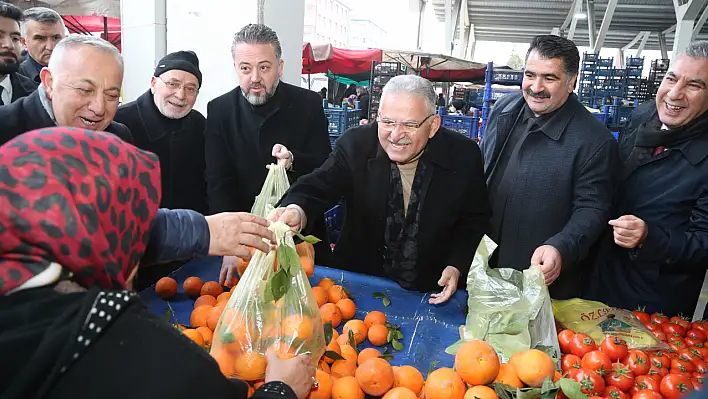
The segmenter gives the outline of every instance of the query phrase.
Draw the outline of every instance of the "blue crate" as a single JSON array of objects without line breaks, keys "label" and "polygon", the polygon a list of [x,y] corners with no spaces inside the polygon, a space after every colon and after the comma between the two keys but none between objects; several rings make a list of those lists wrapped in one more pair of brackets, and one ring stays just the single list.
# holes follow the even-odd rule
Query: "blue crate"
[{"label": "blue crate", "polygon": [[639,67],[643,67],[644,63],[644,58],[642,57],[637,57],[639,58],[633,57],[628,57],[626,60],[626,65],[629,67],[637,66]]},{"label": "blue crate", "polygon": [[606,66],[611,67],[613,64],[613,58],[598,58],[597,61],[597,65],[600,66]]},{"label": "blue crate", "polygon": [[359,109],[326,108],[324,110],[328,120],[328,129],[330,134],[341,134],[349,128],[359,125]]},{"label": "blue crate", "polygon": [[443,127],[456,131],[464,135],[469,138],[473,139],[477,139],[477,130],[478,118],[469,116],[449,115],[443,115],[441,118]]},{"label": "blue crate", "polygon": [[337,139],[342,135],[340,134],[332,134],[330,133],[329,135],[331,147],[332,149],[335,147],[335,143]]},{"label": "blue crate", "polygon": [[603,107],[603,113],[607,116],[605,122],[607,126],[612,127],[622,127],[628,125],[630,121],[631,115],[635,108],[634,107],[630,107],[614,105],[607,105]]},{"label": "blue crate", "polygon": [[340,236],[343,225],[343,205],[337,205],[325,213],[325,219],[328,236],[330,243],[335,244]]},{"label": "blue crate", "polygon": [[598,120],[604,124],[606,123],[607,115],[608,114],[602,113],[593,113],[593,114]]}]

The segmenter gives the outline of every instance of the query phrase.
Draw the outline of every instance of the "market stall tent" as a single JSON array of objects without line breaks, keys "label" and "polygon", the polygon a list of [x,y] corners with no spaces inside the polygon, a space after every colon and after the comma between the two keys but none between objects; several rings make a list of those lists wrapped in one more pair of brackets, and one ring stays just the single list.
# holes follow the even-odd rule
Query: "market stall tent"
[{"label": "market stall tent", "polygon": [[62,15],[101,16],[116,18],[120,18],[120,0],[9,0],[9,3],[15,4],[23,9],[34,7],[49,7],[56,11]]},{"label": "market stall tent", "polygon": [[122,51],[121,44],[121,21],[117,18],[98,16],[72,16],[62,16],[67,29],[72,33],[81,34],[89,34],[100,33],[101,38],[108,41]]},{"label": "market stall tent", "polygon": [[383,50],[383,62],[399,62],[406,66],[409,74],[415,74],[434,82],[465,82],[484,81],[486,65],[444,55],[419,52],[388,50]]}]

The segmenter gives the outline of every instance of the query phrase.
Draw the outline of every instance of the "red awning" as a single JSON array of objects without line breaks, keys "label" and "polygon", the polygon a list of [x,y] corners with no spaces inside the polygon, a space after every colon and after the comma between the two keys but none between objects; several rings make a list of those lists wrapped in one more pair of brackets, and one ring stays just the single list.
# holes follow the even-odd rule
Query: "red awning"
[{"label": "red awning", "polygon": [[105,19],[105,27],[104,24],[104,17],[100,16],[63,16],[64,21],[67,28],[70,32],[82,34],[93,33],[103,33],[106,26],[109,33],[117,32],[121,32],[121,24],[120,19],[107,17]]},{"label": "red awning", "polygon": [[382,51],[379,49],[357,50],[350,50],[333,47],[329,44],[325,45],[313,45],[304,42],[303,47],[302,74],[326,73],[330,71],[335,74],[347,75],[366,72],[371,70],[372,61],[380,62],[382,58]]}]

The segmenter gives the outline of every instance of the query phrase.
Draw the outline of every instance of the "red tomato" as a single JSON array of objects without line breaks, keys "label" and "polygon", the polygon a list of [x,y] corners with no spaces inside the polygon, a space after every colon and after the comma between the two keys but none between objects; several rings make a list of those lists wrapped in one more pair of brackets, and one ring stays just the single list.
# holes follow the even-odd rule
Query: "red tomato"
[{"label": "red tomato", "polygon": [[670,322],[669,323],[665,323],[661,325],[661,328],[664,333],[668,336],[673,335],[677,335],[682,337],[686,335],[686,329],[680,325]]},{"label": "red tomato", "polygon": [[680,358],[672,359],[671,364],[671,369],[679,372],[690,373],[697,371],[696,365],[691,361],[684,358],[678,357]]},{"label": "red tomato", "polygon": [[693,386],[689,378],[680,375],[670,374],[662,379],[660,386],[660,392],[665,399],[679,399],[680,397],[693,390]]},{"label": "red tomato", "polygon": [[597,349],[597,347],[593,339],[589,336],[585,334],[579,333],[574,336],[571,342],[570,347],[570,353],[571,353],[581,358],[586,354]]},{"label": "red tomato", "polygon": [[589,395],[599,395],[603,393],[605,388],[605,382],[601,375],[595,371],[584,369],[582,367],[574,377],[574,379],[580,383],[581,390],[584,394]]},{"label": "red tomato", "polygon": [[692,323],[691,327],[692,329],[696,329],[704,332],[708,337],[708,322],[704,320],[697,320]]},{"label": "red tomato", "polygon": [[660,313],[653,313],[650,317],[650,318],[653,323],[660,324],[665,323],[669,321],[669,318],[664,315]]},{"label": "red tomato", "polygon": [[708,359],[708,347],[707,347],[703,344],[698,344],[690,347],[690,349],[696,350],[704,359]]},{"label": "red tomato", "polygon": [[667,368],[659,368],[652,366],[647,374],[648,376],[656,378],[659,383],[664,376],[669,374],[669,369]]},{"label": "red tomato", "polygon": [[565,329],[558,334],[558,338],[560,347],[562,353],[570,353],[570,344],[572,340],[576,334],[571,330]]},{"label": "red tomato", "polygon": [[580,372],[581,368],[570,368],[569,370],[565,372],[567,378],[570,379],[575,379],[576,375]]},{"label": "red tomato", "polygon": [[656,338],[660,341],[666,342],[667,338],[666,334],[662,331],[652,331],[652,332]]},{"label": "red tomato", "polygon": [[570,354],[564,354],[561,358],[561,368],[564,373],[572,368],[576,368],[576,369],[581,367],[581,358],[577,356]]},{"label": "red tomato", "polygon": [[[687,336],[684,340],[684,344],[685,343],[687,347],[690,347],[702,344],[702,343],[697,340],[694,339]],[[692,330],[695,331],[699,331],[697,330]]]},{"label": "red tomato", "polygon": [[693,378],[692,373],[685,372],[681,372],[680,370],[675,369],[671,369],[669,375],[678,375],[683,376],[689,379],[692,378]]},{"label": "red tomato", "polygon": [[659,368],[669,368],[671,363],[671,360],[667,355],[660,351],[656,351],[653,355],[650,356],[651,364],[651,365],[656,367]]},{"label": "red tomato", "polygon": [[698,343],[702,343],[706,341],[707,337],[705,332],[694,328],[688,330],[686,336],[691,339],[694,340],[698,341]]},{"label": "red tomato", "polygon": [[703,386],[705,379],[706,378],[691,378],[691,382],[694,389],[695,390],[701,390]]},{"label": "red tomato", "polygon": [[701,374],[705,374],[708,373],[708,362],[698,359],[692,360],[692,362],[696,367],[696,371],[694,373],[696,372]]},{"label": "red tomato", "polygon": [[681,349],[678,353],[679,357],[684,359],[692,361],[697,360],[704,360],[702,355],[697,351],[688,347],[690,348],[685,348]]},{"label": "red tomato", "polygon": [[662,327],[661,324],[652,322],[645,326],[649,331],[653,332],[658,331],[662,331]]},{"label": "red tomato", "polygon": [[705,373],[694,372],[693,374],[692,372],[692,377],[695,378],[706,378],[707,374]]},{"label": "red tomato", "polygon": [[629,399],[629,395],[618,388],[614,386],[606,386],[606,387],[602,395],[604,399]]},{"label": "red tomato", "polygon": [[646,325],[647,324],[651,322],[651,320],[648,314],[641,309],[637,309],[639,310],[633,310],[632,313],[641,323]]},{"label": "red tomato", "polygon": [[686,346],[682,339],[676,337],[672,337],[668,339],[668,343],[671,348],[672,349],[677,352],[686,347]]},{"label": "red tomato", "polygon": [[648,355],[643,352],[639,350],[630,350],[627,358],[623,361],[636,376],[642,375],[646,375],[649,371],[651,366],[650,361]]},{"label": "red tomato", "polygon": [[612,362],[625,358],[628,354],[628,348],[626,342],[620,338],[616,336],[607,336],[602,342],[600,346],[600,350],[608,356]]},{"label": "red tomato", "polygon": [[670,318],[670,322],[673,323],[677,324],[681,326],[685,329],[687,330],[691,328],[691,322],[689,322],[686,318],[679,316],[674,316]]},{"label": "red tomato", "polygon": [[613,386],[618,388],[623,391],[628,391],[634,384],[635,379],[634,375],[627,366],[623,366],[617,363],[612,369],[612,370],[605,378],[605,382],[607,386]]},{"label": "red tomato", "polygon": [[640,390],[632,395],[631,399],[664,399],[661,394],[655,391],[649,390]]},{"label": "red tomato", "polygon": [[588,399],[605,399],[601,396],[588,396]]},{"label": "red tomato", "polygon": [[612,364],[608,355],[598,350],[593,351],[589,352],[582,357],[581,366],[582,368],[600,372],[603,376],[607,372],[612,368]]}]

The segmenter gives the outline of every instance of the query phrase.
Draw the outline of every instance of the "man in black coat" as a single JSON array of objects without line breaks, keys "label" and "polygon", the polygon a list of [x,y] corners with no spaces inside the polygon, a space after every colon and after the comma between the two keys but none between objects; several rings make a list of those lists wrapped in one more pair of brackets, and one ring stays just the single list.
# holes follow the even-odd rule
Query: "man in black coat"
[{"label": "man in black coat", "polygon": [[[311,172],[325,161],[331,151],[328,132],[328,122],[323,110],[321,96],[317,93],[281,82],[283,64],[280,43],[274,31],[265,25],[251,24],[243,28],[235,35],[232,52],[240,86],[233,90],[209,102],[206,135],[206,174],[210,212],[215,213],[227,211],[249,211],[261,189],[267,174],[266,166],[276,161],[288,169],[291,182]],[[324,215],[314,222],[319,228],[313,233],[324,241],[315,246],[317,264],[328,265],[331,254],[324,224]],[[236,263],[234,258],[225,258],[221,281],[229,282]]]},{"label": "man in black coat", "polygon": [[572,41],[552,35],[544,35],[535,37],[527,53],[522,95],[506,95],[495,104],[482,142],[487,180],[492,207],[491,238],[500,245],[491,260],[492,267],[508,267],[522,270],[534,265],[541,266],[552,298],[565,299],[579,296],[590,270],[582,264],[607,225],[611,212],[615,170],[617,163],[617,144],[610,132],[572,94],[579,66],[579,53]]},{"label": "man in black coat", "polygon": [[[118,109],[115,120],[126,125],[130,130],[137,147],[156,154],[160,158],[162,194],[160,207],[174,209],[191,209],[204,214],[208,213],[205,173],[205,142],[204,135],[206,120],[201,113],[193,109],[202,81],[198,57],[193,51],[179,51],[167,55],[158,62],[149,89],[135,101],[124,105]],[[160,278],[183,265],[184,261],[163,264],[140,270],[136,283],[137,289],[143,289],[153,284]]]},{"label": "man in black coat", "polygon": [[708,266],[708,130],[708,41],[692,43],[675,59],[660,86],[653,104],[643,104],[633,112],[631,124],[624,137],[620,152],[622,167],[615,170],[620,179],[616,196],[616,209],[598,258],[595,273],[586,296],[618,307],[632,309],[642,306],[649,312],[661,312],[669,316],[678,315],[690,316],[694,312]]},{"label": "man in black coat", "polygon": [[67,38],[60,42],[55,49],[48,68],[44,68],[40,75],[42,83],[34,93],[0,109],[0,146],[16,136],[31,130],[56,126],[66,126],[113,133],[125,141],[132,143],[133,139],[127,127],[113,121],[118,105],[123,75],[123,63],[121,55],[113,45],[99,38],[86,35],[75,35]]},{"label": "man in black coat", "polygon": [[447,301],[458,287],[464,288],[469,268],[480,240],[487,230],[490,213],[480,150],[475,142],[453,131],[440,127],[440,118],[436,113],[434,87],[426,79],[412,75],[403,75],[391,79],[383,89],[378,122],[349,129],[337,141],[333,153],[321,168],[297,181],[282,200],[283,208],[277,208],[269,218],[283,221],[295,229],[307,228],[309,218],[320,214],[335,204],[342,195],[345,199],[345,218],[342,232],[334,251],[333,267],[390,278],[406,289],[428,292],[444,287],[442,293],[433,294],[429,303],[438,304]]},{"label": "man in black coat", "polygon": [[60,14],[50,8],[42,7],[33,7],[24,11],[23,15],[22,32],[22,36],[21,40],[22,44],[27,51],[26,59],[20,64],[20,73],[29,78],[37,84],[41,83],[39,75],[42,68],[48,66],[51,55],[57,44],[65,37],[67,31],[62,18]]},{"label": "man in black coat", "polygon": [[22,12],[20,8],[8,3],[0,3],[0,32],[4,32],[0,36],[0,106],[9,104],[19,99],[27,96],[37,89],[37,85],[28,78],[19,74],[19,59],[21,50],[20,41],[20,26],[22,19]]}]

